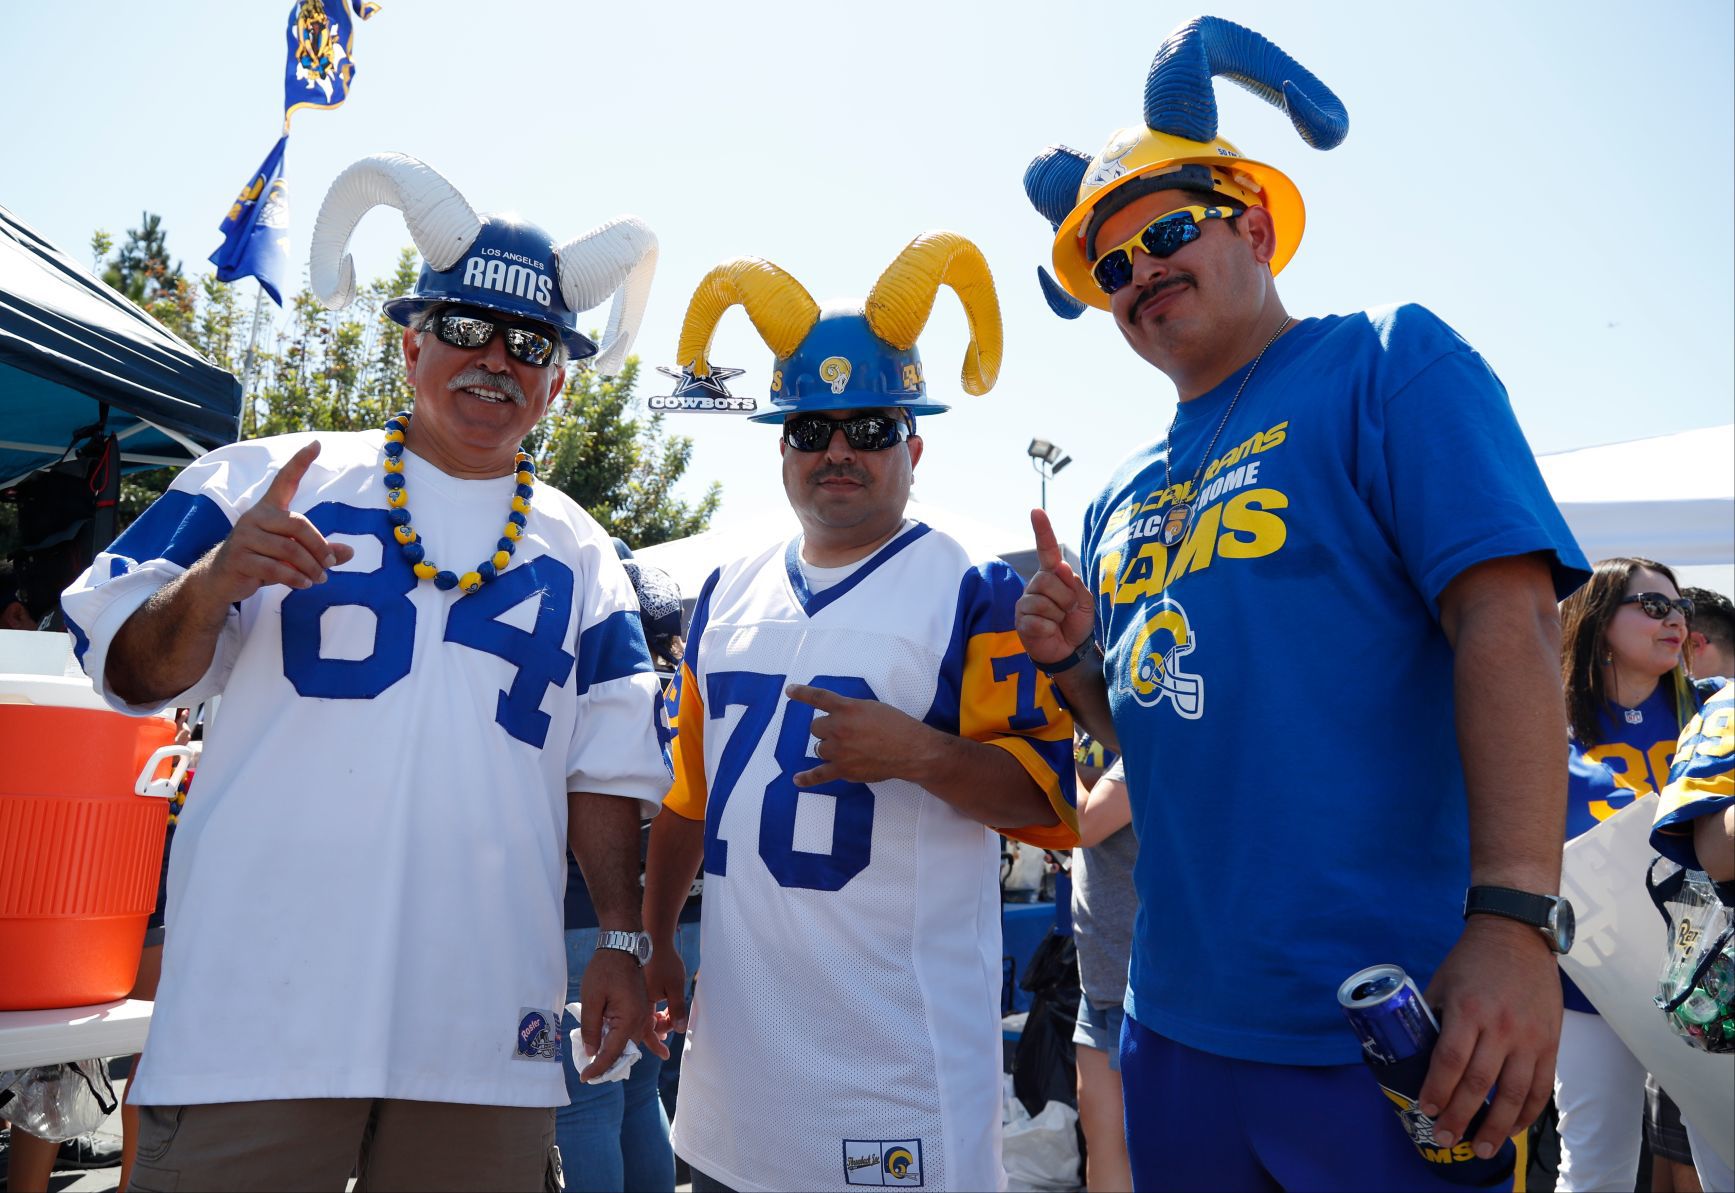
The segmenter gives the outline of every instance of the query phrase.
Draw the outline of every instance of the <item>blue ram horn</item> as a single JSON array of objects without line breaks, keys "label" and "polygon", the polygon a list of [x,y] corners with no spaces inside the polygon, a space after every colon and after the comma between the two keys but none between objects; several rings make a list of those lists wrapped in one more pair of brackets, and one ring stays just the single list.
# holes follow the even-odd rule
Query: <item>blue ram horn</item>
[{"label": "blue ram horn", "polygon": [[1086,311],[1088,307],[1067,293],[1045,268],[1038,266],[1037,273],[1042,292],[1051,310],[1057,315],[1066,319],[1076,319]]},{"label": "blue ram horn", "polygon": [[[1077,203],[1079,188],[1091,160],[1088,155],[1065,146],[1050,146],[1032,160],[1025,172],[1023,182],[1027,195],[1037,210],[1056,229]],[[1061,318],[1076,319],[1088,308],[1070,296],[1041,266],[1037,272],[1043,295],[1051,310]]]},{"label": "blue ram horn", "polygon": [[1028,197],[1041,215],[1050,222],[1055,231],[1077,203],[1079,189],[1091,161],[1090,155],[1059,145],[1046,148],[1031,161],[1024,174],[1023,184]]},{"label": "blue ram horn", "polygon": [[1287,113],[1304,142],[1319,150],[1336,148],[1348,133],[1348,115],[1343,103],[1318,78],[1259,33],[1218,17],[1200,16],[1180,27],[1163,42],[1152,63],[1145,89],[1145,122],[1151,129],[1204,143],[1216,138],[1218,122],[1212,77],[1222,75]]}]

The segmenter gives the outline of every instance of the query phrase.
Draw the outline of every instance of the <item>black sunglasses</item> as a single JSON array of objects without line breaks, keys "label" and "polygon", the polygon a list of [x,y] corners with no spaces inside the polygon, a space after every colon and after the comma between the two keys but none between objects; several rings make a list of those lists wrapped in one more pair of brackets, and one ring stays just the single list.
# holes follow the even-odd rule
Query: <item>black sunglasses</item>
[{"label": "black sunglasses", "polygon": [[902,442],[909,434],[908,425],[902,417],[879,415],[864,415],[836,421],[820,414],[809,414],[792,418],[783,424],[783,440],[790,447],[805,454],[825,451],[829,446],[834,432],[841,431],[850,447],[859,451],[882,451]]},{"label": "black sunglasses", "polygon": [[1623,597],[1619,605],[1638,604],[1643,612],[1650,618],[1661,621],[1666,619],[1672,610],[1679,610],[1683,617],[1689,618],[1693,615],[1695,607],[1693,599],[1682,597],[1672,599],[1663,594],[1654,592],[1644,592]]},{"label": "black sunglasses", "polygon": [[545,366],[553,359],[556,343],[554,338],[525,326],[513,326],[470,312],[460,311],[440,314],[433,320],[433,330],[439,340],[454,347],[471,350],[483,348],[491,342],[497,330],[504,331],[506,353],[515,359],[535,367]]},{"label": "black sunglasses", "polygon": [[1241,213],[1234,207],[1191,205],[1160,215],[1132,237],[1103,253],[1092,267],[1093,278],[1103,292],[1111,295],[1131,282],[1133,275],[1131,248],[1135,243],[1154,259],[1166,258],[1200,237],[1203,222],[1209,219],[1233,220]]}]

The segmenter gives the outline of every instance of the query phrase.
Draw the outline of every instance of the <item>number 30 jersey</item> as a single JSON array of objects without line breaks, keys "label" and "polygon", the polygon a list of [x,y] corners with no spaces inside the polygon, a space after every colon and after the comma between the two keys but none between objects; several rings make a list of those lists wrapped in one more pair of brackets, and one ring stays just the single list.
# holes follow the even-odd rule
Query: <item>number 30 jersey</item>
[{"label": "number 30 jersey", "polygon": [[[472,595],[417,581],[394,538],[382,486],[382,432],[326,434],[290,506],[356,555],[308,589],[269,585],[231,610],[208,674],[167,706],[222,695],[171,857],[164,973],[137,1093],[145,1104],[367,1096],[534,1107],[566,1102],[555,1039],[567,979],[561,920],[569,789],[657,802],[668,788],[657,692],[630,583],[595,521],[557,490],[541,485],[509,568]],[[120,627],[143,602],[225,538],[308,434],[234,444],[200,458],[63,596],[79,659],[114,707],[132,713],[103,683],[108,649]],[[462,481],[405,452],[407,502],[430,557],[460,573],[494,552],[515,486],[512,477]]]},{"label": "number 30 jersey", "polygon": [[783,694],[795,682],[894,706],[925,724],[1008,751],[1047,795],[1060,824],[1011,834],[1038,844],[1065,848],[1076,842],[1071,720],[1016,638],[1013,616],[1023,582],[1002,562],[976,564],[955,541],[915,522],[838,583],[812,592],[799,563],[798,540],[714,572],[698,598],[680,683],[675,782],[666,809],[705,823],[701,967],[687,1038],[674,1140],[689,1164],[736,1189],[844,1189],[859,1185],[968,1189],[1001,1188],[1000,912],[997,835],[910,781],[834,782],[798,790],[792,776],[819,765],[810,728],[816,710]]}]

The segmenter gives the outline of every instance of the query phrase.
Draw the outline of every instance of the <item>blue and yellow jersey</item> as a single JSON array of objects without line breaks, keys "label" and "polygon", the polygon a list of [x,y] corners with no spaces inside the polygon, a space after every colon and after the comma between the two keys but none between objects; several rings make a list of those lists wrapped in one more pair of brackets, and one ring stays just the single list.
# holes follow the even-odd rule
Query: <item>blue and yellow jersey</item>
[{"label": "blue and yellow jersey", "polygon": [[1699,865],[1693,846],[1693,820],[1719,812],[1735,803],[1735,681],[1727,681],[1683,730],[1667,786],[1661,792],[1650,843],[1658,852],[1681,865],[1696,869]]},{"label": "blue and yellow jersey", "polygon": [[[948,536],[914,522],[867,560],[815,588],[791,543],[713,573],[698,597],[680,679],[680,712],[669,812],[704,822],[703,980],[699,987],[682,1072],[683,1110],[674,1132],[680,1153],[730,1172],[750,1158],[759,1188],[809,1188],[843,1159],[908,1164],[930,1188],[987,1188],[999,1175],[1000,842],[995,832],[907,779],[796,788],[792,776],[814,767],[813,707],[784,695],[797,682],[896,707],[918,723],[1005,751],[1047,796],[1056,824],[1005,831],[1039,845],[1065,849],[1077,842],[1071,718],[1017,639],[1012,617],[1024,584],[1003,562],[978,562]],[[801,1041],[799,1065],[788,1064],[790,1040]]]}]

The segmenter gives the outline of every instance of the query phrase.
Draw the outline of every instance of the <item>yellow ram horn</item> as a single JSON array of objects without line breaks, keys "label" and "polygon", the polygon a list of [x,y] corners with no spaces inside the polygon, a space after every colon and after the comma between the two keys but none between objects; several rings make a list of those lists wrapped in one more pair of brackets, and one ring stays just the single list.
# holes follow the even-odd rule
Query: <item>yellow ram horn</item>
[{"label": "yellow ram horn", "polygon": [[954,288],[964,307],[971,336],[960,378],[964,391],[979,396],[995,385],[1002,360],[1004,343],[1000,311],[990,271],[980,249],[961,235],[946,231],[931,231],[916,237],[881,275],[865,301],[865,317],[875,335],[902,351],[912,349],[927,322],[940,284]]},{"label": "yellow ram horn", "polygon": [[779,360],[791,355],[811,330],[821,313],[818,304],[795,278],[767,260],[746,256],[719,264],[708,272],[696,288],[684,318],[677,346],[677,363],[699,377],[710,375],[708,355],[717,325],[724,314],[737,303],[744,307],[758,332]]}]

